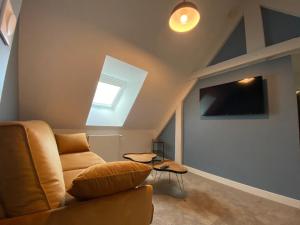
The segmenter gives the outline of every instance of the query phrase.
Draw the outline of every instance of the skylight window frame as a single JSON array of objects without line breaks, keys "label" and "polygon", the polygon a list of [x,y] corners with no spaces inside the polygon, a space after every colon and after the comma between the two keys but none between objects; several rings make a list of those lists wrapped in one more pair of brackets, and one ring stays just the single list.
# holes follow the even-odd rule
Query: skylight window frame
[{"label": "skylight window frame", "polygon": [[98,103],[93,100],[92,105],[92,106],[102,108],[110,109],[114,109],[121,97],[123,92],[126,85],[127,84],[123,81],[115,78],[111,76],[105,74],[101,74],[100,79],[97,84],[97,89],[100,82],[103,83],[119,87],[120,88],[117,94],[112,103],[113,104]]},{"label": "skylight window frame", "polygon": [[122,91],[119,98],[116,103],[113,109],[102,107],[97,107],[92,104],[91,105],[90,111],[86,121],[86,127],[123,127],[125,122],[134,106],[135,103],[141,91],[148,74],[148,71],[142,69],[133,65],[127,63],[111,56],[106,55],[102,68],[100,75],[100,81],[104,81],[104,77],[107,75],[118,80],[121,80],[124,85],[122,85]]}]

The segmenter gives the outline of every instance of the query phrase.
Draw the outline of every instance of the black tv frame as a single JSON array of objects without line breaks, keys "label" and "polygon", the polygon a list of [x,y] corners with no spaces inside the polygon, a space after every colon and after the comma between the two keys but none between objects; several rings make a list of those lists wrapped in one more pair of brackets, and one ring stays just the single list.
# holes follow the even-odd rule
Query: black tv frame
[{"label": "black tv frame", "polygon": [[[255,83],[251,82],[242,84],[241,82],[248,78],[243,79],[218,85],[206,87],[204,88],[200,88],[199,92],[200,110],[201,116],[207,117],[226,116],[235,116],[258,115],[264,115],[267,113],[266,100],[265,85],[266,87],[265,81],[262,76],[261,76],[250,77],[253,78]],[[213,111],[217,109],[216,105],[214,108],[216,109],[211,109],[211,112],[208,112],[209,108],[203,110],[203,102],[201,102],[201,100],[203,101],[203,92],[213,92],[213,90],[218,90],[223,89],[223,92],[226,88],[229,89],[230,87],[231,86],[237,89],[237,93],[240,92],[246,92],[242,89],[245,87],[252,88],[256,88],[257,93],[253,93],[259,96],[259,100],[257,103],[256,109],[251,110],[247,110],[248,112],[243,111],[243,109],[236,109],[220,110],[220,113],[217,113]],[[233,96],[237,99],[239,97]],[[253,87],[249,86],[251,85],[255,87]],[[227,96],[227,98],[231,98],[230,97]],[[226,98],[225,96],[224,99],[226,99]],[[220,98],[219,101],[220,103]],[[248,107],[243,107],[246,108]],[[228,99],[227,100],[228,103]]]}]

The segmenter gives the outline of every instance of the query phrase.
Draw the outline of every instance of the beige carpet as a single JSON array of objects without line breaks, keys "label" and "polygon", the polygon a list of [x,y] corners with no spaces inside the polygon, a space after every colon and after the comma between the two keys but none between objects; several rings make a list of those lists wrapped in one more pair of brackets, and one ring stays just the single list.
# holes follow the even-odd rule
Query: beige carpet
[{"label": "beige carpet", "polygon": [[[190,173],[184,175],[185,194],[182,193],[177,185],[175,174],[172,178],[171,183],[168,182],[168,176],[166,172],[154,187],[154,192],[153,201],[155,209],[153,225],[300,225],[300,210],[283,205],[261,198],[248,194]],[[149,176],[148,183],[153,183],[153,177]]]}]

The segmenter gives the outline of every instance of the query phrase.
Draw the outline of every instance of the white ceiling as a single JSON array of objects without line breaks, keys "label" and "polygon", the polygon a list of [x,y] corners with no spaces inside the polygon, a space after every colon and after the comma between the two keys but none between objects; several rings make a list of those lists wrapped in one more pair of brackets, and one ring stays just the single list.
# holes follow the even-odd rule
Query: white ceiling
[{"label": "white ceiling", "polygon": [[188,33],[180,34],[172,32],[168,26],[169,13],[178,1],[172,0],[111,0],[107,1],[91,0],[87,1],[77,0],[25,0],[23,4],[21,13],[19,43],[20,111],[20,119],[44,119],[56,128],[80,128],[84,127],[105,57],[107,54],[145,70],[149,73],[142,89],[125,123],[125,128],[144,129],[153,129],[157,127],[160,121],[188,80],[191,73],[204,66],[219,46],[226,38],[227,31],[232,29],[232,22],[238,15],[240,0],[194,0],[198,6],[201,14],[201,20],[196,29]]}]

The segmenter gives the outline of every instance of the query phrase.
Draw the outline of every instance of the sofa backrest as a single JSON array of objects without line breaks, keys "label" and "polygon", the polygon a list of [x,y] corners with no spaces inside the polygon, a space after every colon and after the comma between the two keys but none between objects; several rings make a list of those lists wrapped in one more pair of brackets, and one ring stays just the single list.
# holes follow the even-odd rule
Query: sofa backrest
[{"label": "sofa backrest", "polygon": [[0,204],[0,219],[5,218],[5,215],[3,207],[1,203]]},{"label": "sofa backrest", "polygon": [[50,127],[45,122],[39,121],[29,121],[27,122],[10,122],[0,124],[0,201],[3,207],[6,216],[11,217],[23,215],[45,210],[56,208],[63,204],[65,196],[65,188],[62,169],[57,147],[53,133]]}]

